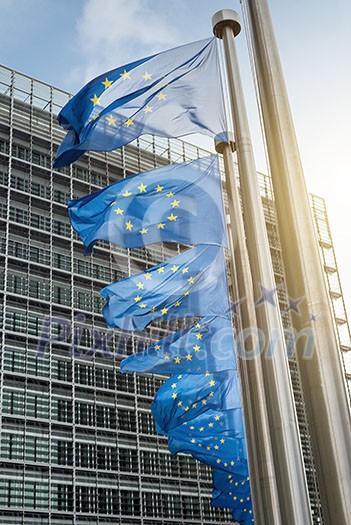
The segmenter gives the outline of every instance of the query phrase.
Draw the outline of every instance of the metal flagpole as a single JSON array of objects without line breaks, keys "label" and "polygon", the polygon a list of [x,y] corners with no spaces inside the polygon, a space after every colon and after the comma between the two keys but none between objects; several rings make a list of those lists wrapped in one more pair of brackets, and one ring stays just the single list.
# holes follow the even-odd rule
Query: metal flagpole
[{"label": "metal flagpole", "polygon": [[[241,331],[237,334],[236,343],[240,345],[238,361],[243,393],[244,414],[250,476],[250,480],[255,522],[261,525],[275,525],[282,524],[279,505],[269,428],[263,378],[262,364],[259,356],[245,359],[245,330],[257,327],[253,289],[245,238],[245,234],[239,194],[237,187],[232,153],[235,149],[234,140],[230,140],[230,143],[222,141],[215,141],[216,152],[223,154],[230,219],[229,237],[232,260],[231,269],[233,283],[240,310]],[[255,341],[250,337],[246,345],[247,356],[254,351]]]},{"label": "metal flagpole", "polygon": [[300,443],[287,357],[280,314],[273,300],[273,292],[275,284],[262,205],[257,178],[246,111],[236,53],[235,37],[241,30],[238,13],[231,10],[221,10],[215,14],[212,21],[214,33],[217,37],[223,39],[227,69],[235,138],[236,142],[247,244],[255,299],[257,303],[256,315],[258,328],[262,330],[267,344],[275,337],[276,344],[271,357],[261,360],[264,373],[264,381],[274,461],[283,524],[299,524],[307,525],[312,523],[309,500]]},{"label": "metal flagpole", "polygon": [[[305,359],[301,347],[298,354],[316,464],[324,519],[326,524],[350,525],[351,521],[351,429],[350,412],[338,345],[316,237],[285,84],[267,0],[245,0],[250,29],[250,38],[253,51],[269,159],[273,183],[283,257],[289,293],[296,297],[306,297],[299,315],[293,315],[293,324],[297,330],[308,327],[315,331],[315,347],[312,359]],[[313,322],[317,313],[317,321]]]}]

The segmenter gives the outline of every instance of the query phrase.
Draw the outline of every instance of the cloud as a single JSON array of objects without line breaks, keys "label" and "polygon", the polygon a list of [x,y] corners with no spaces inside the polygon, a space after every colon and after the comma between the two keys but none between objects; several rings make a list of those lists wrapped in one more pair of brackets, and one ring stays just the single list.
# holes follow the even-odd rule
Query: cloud
[{"label": "cloud", "polygon": [[70,74],[72,83],[79,82],[83,84],[88,80],[105,71],[119,66],[128,62],[173,46],[180,40],[176,30],[172,26],[170,5],[163,1],[139,0],[87,0],[84,6],[81,17],[76,22],[77,37],[76,48],[81,58],[81,65]]}]

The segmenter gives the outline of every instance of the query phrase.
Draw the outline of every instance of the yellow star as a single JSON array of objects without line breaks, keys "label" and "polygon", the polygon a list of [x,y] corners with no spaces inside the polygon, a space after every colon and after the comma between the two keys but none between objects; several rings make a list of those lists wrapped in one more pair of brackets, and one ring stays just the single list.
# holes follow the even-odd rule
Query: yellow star
[{"label": "yellow star", "polygon": [[176,388],[177,384],[175,383],[174,382],[171,386],[172,389]]},{"label": "yellow star", "polygon": [[182,406],[182,401],[179,401],[178,404],[179,407]]},{"label": "yellow star", "polygon": [[207,403],[206,399],[203,399],[202,402],[203,405],[206,405]]},{"label": "yellow star", "polygon": [[148,105],[147,104],[143,110],[144,113],[151,113],[153,109],[153,107]]},{"label": "yellow star", "polygon": [[178,375],[177,378],[177,379],[181,379],[182,377],[182,375]]},{"label": "yellow star", "polygon": [[125,124],[128,128],[129,127],[135,122],[130,118],[125,122]]},{"label": "yellow star", "polygon": [[179,201],[175,199],[173,200],[175,201],[171,202],[171,204],[172,208],[179,207],[180,201]]},{"label": "yellow star", "polygon": [[214,424],[213,422],[212,422],[207,425],[211,428],[212,428]]},{"label": "yellow star", "polygon": [[207,450],[211,450],[211,447],[209,446],[206,447]]},{"label": "yellow star", "polygon": [[155,188],[156,192],[161,192],[163,190],[164,186],[159,185]]},{"label": "yellow star", "polygon": [[166,99],[168,95],[161,92],[155,96],[157,97],[159,101],[162,100],[166,100]]},{"label": "yellow star", "polygon": [[175,359],[175,363],[178,364],[180,364],[181,360],[179,357],[176,357]]},{"label": "yellow star", "polygon": [[214,394],[213,390],[211,393],[210,391],[209,397],[212,397]]},{"label": "yellow star", "polygon": [[107,118],[108,125],[115,125],[115,123],[117,119],[112,116],[114,115],[109,115]]},{"label": "yellow star", "polygon": [[173,393],[172,396],[173,399],[176,399],[177,398],[177,394],[175,393]]},{"label": "yellow star", "polygon": [[190,293],[191,292],[187,291],[184,293],[184,296],[188,296]]},{"label": "yellow star", "polygon": [[199,352],[200,348],[200,346],[199,345],[195,345],[193,348],[195,352]]},{"label": "yellow star", "polygon": [[164,273],[164,267],[159,267],[158,269],[158,273]]},{"label": "yellow star", "polygon": [[[192,405],[192,409],[193,407],[194,409],[197,407],[197,403],[195,403]],[[192,428],[194,428],[193,426]]]},{"label": "yellow star", "polygon": [[118,208],[114,210],[117,215],[123,215],[124,211],[123,209],[119,208]]},{"label": "yellow star", "polygon": [[138,289],[144,289],[144,284],[140,282],[138,282],[137,285]]},{"label": "yellow star", "polygon": [[226,467],[229,465],[225,462],[224,465]]},{"label": "yellow star", "polygon": [[106,76],[105,81],[102,82],[103,86],[104,84],[105,89],[106,89],[112,85],[113,81],[109,80]]},{"label": "yellow star", "polygon": [[206,377],[210,376],[210,373],[207,371],[205,375]]},{"label": "yellow star", "polygon": [[127,72],[125,68],[124,71],[124,72],[119,75],[123,78],[123,80],[131,79],[130,72]]},{"label": "yellow star", "polygon": [[179,268],[180,267],[176,265],[172,265],[174,266],[170,269],[174,272],[176,272]]},{"label": "yellow star", "polygon": [[216,415],[214,419],[217,421],[220,420],[220,416]]},{"label": "yellow star", "polygon": [[161,313],[164,315],[167,314],[168,310],[169,309],[165,307],[161,309]]},{"label": "yellow star", "polygon": [[189,411],[189,407],[187,405],[184,409],[185,411]]},{"label": "yellow star", "polygon": [[147,307],[147,304],[145,303],[141,303],[140,302],[139,307],[143,309]]},{"label": "yellow star", "polygon": [[225,443],[225,439],[222,438],[220,441],[221,444],[224,444]]},{"label": "yellow star", "polygon": [[190,284],[194,284],[194,282],[195,282],[193,277],[190,277],[188,280],[188,281]]},{"label": "yellow star", "polygon": [[196,323],[195,326],[195,328],[199,329],[201,327],[200,323]]},{"label": "yellow star", "polygon": [[128,221],[124,224],[126,224],[126,228],[128,231],[132,231],[133,225],[131,222],[132,221]]},{"label": "yellow star", "polygon": [[156,352],[157,351],[161,349],[161,346],[160,345],[156,345],[155,348]]},{"label": "yellow star", "polygon": [[174,305],[175,307],[179,307],[181,304],[180,300],[179,302],[178,300]]},{"label": "yellow star", "polygon": [[200,443],[199,442],[198,447],[202,447],[202,444]]},{"label": "yellow star", "polygon": [[203,432],[204,431],[204,427],[200,427],[199,431],[200,429],[200,432]]},{"label": "yellow star", "polygon": [[201,333],[197,333],[196,336],[197,339],[200,340],[202,339],[202,334]]},{"label": "yellow star", "polygon": [[127,197],[131,196],[133,194],[127,190],[122,194],[122,196]]},{"label": "yellow star", "polygon": [[166,195],[168,199],[169,198],[175,195],[171,192],[170,192]]},{"label": "yellow star", "polygon": [[183,274],[188,273],[188,267],[184,268],[183,267],[182,272]]},{"label": "yellow star", "polygon": [[144,276],[146,280],[148,280],[152,279],[152,274],[150,273],[145,273]]},{"label": "yellow star", "polygon": [[143,228],[139,233],[143,235],[147,233],[148,233],[149,230],[145,228]]},{"label": "yellow star", "polygon": [[164,358],[167,360],[171,359],[170,358],[170,354],[166,353],[164,353]]},{"label": "yellow star", "polygon": [[210,386],[214,386],[215,385],[215,381],[213,380],[212,379],[209,383]]},{"label": "yellow star", "polygon": [[189,430],[194,430],[195,428],[193,425],[189,427],[191,429]]},{"label": "yellow star", "polygon": [[177,220],[177,216],[176,216],[172,213],[171,215],[166,218],[169,218],[167,219],[171,221],[175,221]]},{"label": "yellow star", "polygon": [[222,460],[218,459],[215,461],[219,464],[222,462],[220,461]]},{"label": "yellow star", "polygon": [[98,98],[96,94],[94,94],[94,97],[90,99],[93,103],[95,107],[99,102],[99,96]]},{"label": "yellow star", "polygon": [[218,444],[217,446],[216,444],[214,447],[215,450],[218,450],[219,448]]},{"label": "yellow star", "polygon": [[195,443],[195,439],[193,438],[191,441],[191,443]]},{"label": "yellow star", "polygon": [[95,114],[97,115],[93,116],[93,120],[95,120],[99,118],[100,116],[100,114]]},{"label": "yellow star", "polygon": [[138,302],[143,298],[141,296],[137,296],[133,299],[137,302]]},{"label": "yellow star", "polygon": [[153,79],[152,78],[152,74],[150,74],[147,72],[146,71],[144,75],[141,76],[143,77],[145,81]]},{"label": "yellow star", "polygon": [[188,354],[186,357],[187,360],[190,361],[192,360],[192,358],[191,354]]},{"label": "yellow star", "polygon": [[165,223],[159,223],[158,225],[157,223],[157,228],[160,229],[164,229],[165,225]]},{"label": "yellow star", "polygon": [[141,193],[145,192],[146,194],[146,190],[147,186],[142,183],[138,186],[138,188],[140,192]]}]

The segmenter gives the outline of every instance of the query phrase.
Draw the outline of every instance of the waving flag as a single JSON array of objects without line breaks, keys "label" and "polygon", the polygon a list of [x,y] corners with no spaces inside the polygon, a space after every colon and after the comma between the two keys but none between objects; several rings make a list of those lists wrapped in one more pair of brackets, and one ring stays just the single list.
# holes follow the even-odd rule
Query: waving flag
[{"label": "waving flag", "polygon": [[154,344],[146,350],[129,356],[121,362],[120,372],[142,372],[167,374],[184,373],[204,373],[208,371],[213,372],[232,369],[236,369],[236,364],[233,333],[231,320],[219,317],[205,317],[190,327],[172,334]]},{"label": "waving flag", "polygon": [[171,165],[136,175],[116,182],[90,195],[68,201],[68,210],[71,223],[87,248],[86,253],[90,253],[96,240],[106,240],[124,247],[132,248],[162,241],[169,241],[186,244],[214,244],[226,246],[226,233],[221,190],[221,180],[217,155],[212,155],[194,161]]},{"label": "waving flag", "polygon": [[231,495],[231,493],[242,494],[250,494],[250,478],[247,470],[246,475],[238,474],[230,474],[224,470],[217,468],[213,468],[213,485],[214,489],[227,494]]},{"label": "waving flag", "polygon": [[242,525],[251,525],[254,521],[252,504],[251,495],[250,493],[244,494],[235,494],[234,491],[230,494],[214,490],[212,496],[211,506],[215,507],[228,508],[232,510],[232,515],[234,520]]},{"label": "waving flag", "polygon": [[86,85],[67,103],[58,116],[58,121],[68,132],[59,149],[54,166],[58,168],[69,164],[76,160],[86,151],[109,151],[127,144],[143,134],[149,134],[167,137],[178,137],[193,133],[200,133],[212,136],[223,133],[227,128],[225,121],[223,98],[220,82],[219,58],[214,37],[174,48],[120,67],[97,77]]},{"label": "waving flag", "polygon": [[223,372],[200,374],[195,375],[189,374],[184,374],[174,375],[165,382],[158,391],[151,406],[157,429],[160,433],[167,434],[173,429],[211,409],[219,409],[223,410],[230,409],[239,408],[241,402],[239,392],[237,375],[237,371],[223,371]]},{"label": "waving flag", "polygon": [[190,316],[207,316],[216,315],[229,318],[229,303],[224,255],[222,247],[207,245],[200,245],[145,271],[107,286],[100,293],[107,301],[103,309],[103,315],[109,327],[117,326],[122,329],[129,330],[142,330],[153,320],[159,318],[166,319]]}]

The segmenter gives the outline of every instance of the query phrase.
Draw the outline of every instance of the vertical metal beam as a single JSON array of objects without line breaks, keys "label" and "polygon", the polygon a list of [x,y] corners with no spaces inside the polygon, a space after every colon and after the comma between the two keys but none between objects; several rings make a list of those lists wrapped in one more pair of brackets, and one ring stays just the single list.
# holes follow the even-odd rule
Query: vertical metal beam
[{"label": "vertical metal beam", "polygon": [[261,355],[264,374],[264,382],[275,468],[283,524],[310,524],[312,521],[295,409],[280,313],[276,305],[271,304],[262,297],[262,289],[275,290],[275,283],[261,198],[258,183],[239,68],[236,54],[235,37],[241,30],[238,14],[231,10],[222,10],[215,14],[212,21],[215,35],[223,39],[236,144],[243,204],[244,221],[247,239],[247,243],[255,300],[260,303],[256,310],[257,325],[264,335],[267,344],[271,343],[271,338],[276,337],[276,345],[270,358]]},{"label": "vertical metal beam", "polygon": [[282,250],[289,293],[296,298],[305,296],[300,315],[293,315],[293,322],[296,329],[309,328],[315,332],[315,347],[312,359],[305,359],[300,347],[299,358],[315,457],[324,519],[325,524],[351,524],[351,418],[338,345],[314,227],[285,84],[267,0],[245,0],[245,4],[251,30],[250,37],[253,50],[270,165],[273,183]]},{"label": "vertical metal beam", "polygon": [[253,288],[245,237],[245,233],[238,188],[236,182],[232,151],[236,150],[232,140],[228,143],[217,140],[215,146],[217,152],[223,154],[230,221],[230,245],[232,260],[231,268],[232,272],[232,279],[235,284],[240,311],[241,331],[237,334],[236,341],[240,346],[238,361],[243,393],[244,415],[250,475],[250,480],[255,522],[261,525],[268,524],[282,524],[275,473],[264,387],[262,364],[259,356],[249,359],[249,354],[254,351],[255,341],[251,337],[246,341],[245,332],[251,328],[257,329]]}]

